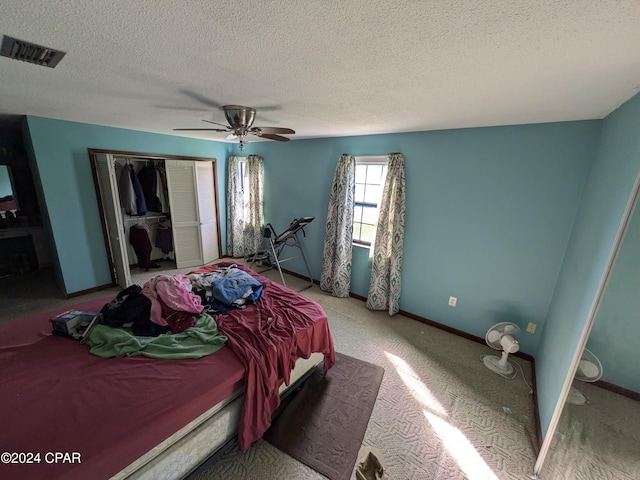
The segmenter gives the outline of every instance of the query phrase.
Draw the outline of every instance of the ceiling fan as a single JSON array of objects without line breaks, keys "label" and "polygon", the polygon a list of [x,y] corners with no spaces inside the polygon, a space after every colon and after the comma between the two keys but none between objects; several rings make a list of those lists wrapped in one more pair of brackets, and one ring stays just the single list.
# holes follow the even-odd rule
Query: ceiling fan
[{"label": "ceiling fan", "polygon": [[295,134],[295,131],[289,128],[277,127],[256,127],[252,126],[255,119],[256,109],[238,105],[226,105],[222,107],[229,125],[226,125],[204,119],[205,122],[220,126],[225,128],[182,128],[172,129],[175,131],[200,131],[231,132],[226,138],[230,140],[238,138],[241,152],[247,142],[246,138],[249,134],[272,140],[281,141],[288,141],[291,139],[281,134]]}]

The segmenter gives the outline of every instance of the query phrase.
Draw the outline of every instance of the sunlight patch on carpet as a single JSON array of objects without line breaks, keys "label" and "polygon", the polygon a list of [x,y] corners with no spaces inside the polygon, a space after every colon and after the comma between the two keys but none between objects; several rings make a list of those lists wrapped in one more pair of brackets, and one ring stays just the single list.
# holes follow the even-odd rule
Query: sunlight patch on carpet
[{"label": "sunlight patch on carpet", "polygon": [[427,408],[433,412],[441,416],[448,416],[448,412],[420,379],[418,375],[408,363],[401,358],[388,352],[384,353],[394,366],[400,377],[407,387],[412,395]]},{"label": "sunlight patch on carpet", "polygon": [[457,428],[453,426],[438,416],[431,413],[426,410],[422,410],[425,416],[450,454],[458,464],[468,480],[498,480],[497,476],[485,462],[466,436]]}]

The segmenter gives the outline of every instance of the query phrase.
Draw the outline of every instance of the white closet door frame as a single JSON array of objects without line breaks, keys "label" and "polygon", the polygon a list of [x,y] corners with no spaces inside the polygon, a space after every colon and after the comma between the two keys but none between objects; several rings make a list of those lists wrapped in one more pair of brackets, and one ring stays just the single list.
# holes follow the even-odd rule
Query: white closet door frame
[{"label": "white closet door frame", "polygon": [[127,244],[124,229],[124,223],[119,203],[119,198],[115,168],[115,160],[112,154],[96,153],[95,158],[96,172],[105,221],[106,230],[113,266],[113,273],[116,284],[123,288],[130,286],[132,282],[129,266],[127,251]]},{"label": "white closet door frame", "polygon": [[185,268],[203,265],[202,245],[197,201],[196,197],[197,189],[195,161],[191,160],[166,160],[165,165],[168,186],[170,209],[174,240],[174,250],[177,268]]},{"label": "white closet door frame", "polygon": [[195,173],[196,179],[198,211],[203,263],[208,264],[219,258],[217,223],[217,214],[214,179],[213,172],[213,162],[207,161],[195,162]]}]

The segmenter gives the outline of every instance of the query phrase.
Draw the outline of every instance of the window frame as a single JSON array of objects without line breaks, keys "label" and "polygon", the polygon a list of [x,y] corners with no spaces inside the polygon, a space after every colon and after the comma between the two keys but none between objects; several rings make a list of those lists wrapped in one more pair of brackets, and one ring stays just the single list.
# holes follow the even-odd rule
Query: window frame
[{"label": "window frame", "polygon": [[[385,169],[381,179],[381,185],[380,197],[375,205],[368,202],[359,202],[354,198],[354,218],[352,224],[352,245],[370,249],[375,239],[375,229],[377,226],[377,221],[379,214],[379,208],[387,172],[388,170],[388,156],[384,155],[371,155],[367,156],[355,156],[356,166],[363,165],[381,165],[387,168]],[[355,214],[355,210],[357,206],[368,207],[375,206],[377,214],[376,217],[376,224],[374,224],[374,238],[371,242],[361,240],[360,238],[356,239],[353,233],[355,230],[355,224],[364,225],[371,225],[371,224],[361,222],[363,215],[360,216],[360,221],[356,221]],[[366,189],[367,182],[365,182],[364,184]]]}]

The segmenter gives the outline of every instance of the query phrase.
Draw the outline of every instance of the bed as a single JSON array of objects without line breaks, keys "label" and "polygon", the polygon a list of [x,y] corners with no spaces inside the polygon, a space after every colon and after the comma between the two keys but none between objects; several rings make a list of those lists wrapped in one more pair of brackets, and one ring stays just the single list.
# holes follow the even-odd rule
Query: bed
[{"label": "bed", "polygon": [[[265,286],[259,301],[242,309],[214,316],[220,327],[226,323],[229,339],[226,345],[215,353],[198,359],[160,360],[140,356],[105,359],[90,354],[87,346],[73,340],[51,335],[49,318],[65,309],[33,315],[24,319],[0,325],[0,399],[2,403],[0,452],[4,452],[0,469],[0,478],[120,478],[182,478],[234,439],[238,432],[244,432],[241,449],[247,448],[264,428],[259,418],[271,413],[284,392],[318,366],[326,371],[336,360],[326,314],[318,304],[241,266],[246,271],[260,280]],[[270,322],[264,338],[250,340],[234,334],[240,324],[249,329],[263,325],[264,316]],[[255,391],[268,387],[265,410],[247,412],[247,406],[255,401]],[[77,310],[98,311],[112,296],[74,305]],[[242,358],[237,354],[248,341],[253,354]],[[263,378],[259,379],[261,370],[267,371]]]}]

